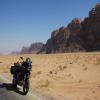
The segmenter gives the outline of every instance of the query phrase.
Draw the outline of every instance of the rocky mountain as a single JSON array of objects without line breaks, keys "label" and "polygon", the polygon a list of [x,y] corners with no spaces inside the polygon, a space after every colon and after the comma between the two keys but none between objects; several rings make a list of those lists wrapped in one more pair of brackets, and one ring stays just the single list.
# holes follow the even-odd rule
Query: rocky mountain
[{"label": "rocky mountain", "polygon": [[21,53],[18,51],[13,51],[9,54],[11,54],[15,55]]},{"label": "rocky mountain", "polygon": [[31,47],[23,47],[20,53],[23,54],[37,54],[41,49],[44,45],[44,44],[40,42],[35,42],[37,43],[33,43],[29,46]]},{"label": "rocky mountain", "polygon": [[45,52],[46,53],[50,53],[67,52],[76,52],[93,51],[100,51],[100,4],[98,4],[89,12],[89,16],[87,17],[86,17],[82,22],[80,18],[76,18],[71,21],[67,26],[68,27],[62,27],[56,30],[51,33],[51,37],[48,39],[46,43],[42,48],[39,53]]},{"label": "rocky mountain", "polygon": [[86,50],[89,51],[96,51],[100,50],[100,4],[97,4],[89,13],[89,17],[85,18],[85,19],[82,23],[83,38]]}]

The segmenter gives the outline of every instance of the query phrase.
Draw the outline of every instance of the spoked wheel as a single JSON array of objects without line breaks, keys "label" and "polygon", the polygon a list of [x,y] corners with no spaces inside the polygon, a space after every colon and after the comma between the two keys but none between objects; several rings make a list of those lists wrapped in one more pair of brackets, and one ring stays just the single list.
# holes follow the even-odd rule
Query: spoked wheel
[{"label": "spoked wheel", "polygon": [[23,94],[26,95],[28,93],[29,89],[30,82],[29,84],[29,79],[26,79],[24,84],[23,85]]}]

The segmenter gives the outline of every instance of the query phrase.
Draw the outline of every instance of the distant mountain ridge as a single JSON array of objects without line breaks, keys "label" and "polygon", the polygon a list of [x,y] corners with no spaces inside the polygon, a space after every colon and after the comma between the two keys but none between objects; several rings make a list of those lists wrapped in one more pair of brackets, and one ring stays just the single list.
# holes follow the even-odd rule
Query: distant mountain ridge
[{"label": "distant mountain ridge", "polygon": [[37,54],[41,49],[44,45],[44,44],[40,42],[35,42],[37,43],[33,43],[28,47],[23,47],[20,53],[21,54]]}]

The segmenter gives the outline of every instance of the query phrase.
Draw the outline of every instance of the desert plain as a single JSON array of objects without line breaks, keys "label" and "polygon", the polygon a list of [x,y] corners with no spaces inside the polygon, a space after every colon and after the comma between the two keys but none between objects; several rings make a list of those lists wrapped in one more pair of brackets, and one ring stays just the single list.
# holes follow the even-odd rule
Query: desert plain
[{"label": "desert plain", "polygon": [[12,76],[10,73],[10,68],[13,64],[15,62],[19,61],[20,56],[21,56],[25,57],[23,58],[30,57],[33,63],[32,64],[32,69],[30,79],[30,92],[35,91],[39,94],[43,96],[46,100],[100,100],[100,52],[94,52],[90,53],[72,53],[54,54],[40,54],[36,55],[34,54],[16,55],[0,55],[0,75],[10,80],[11,82]]}]

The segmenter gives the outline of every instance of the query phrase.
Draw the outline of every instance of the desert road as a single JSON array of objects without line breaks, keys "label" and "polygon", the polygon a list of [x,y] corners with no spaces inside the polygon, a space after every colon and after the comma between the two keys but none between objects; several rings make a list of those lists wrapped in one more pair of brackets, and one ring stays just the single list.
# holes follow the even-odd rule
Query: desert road
[{"label": "desert road", "polygon": [[22,92],[18,89],[13,89],[10,82],[6,82],[6,81],[2,79],[4,78],[0,78],[0,100],[43,100],[38,98],[38,96],[37,98],[35,94],[33,95],[29,93],[26,95],[22,95]]}]

